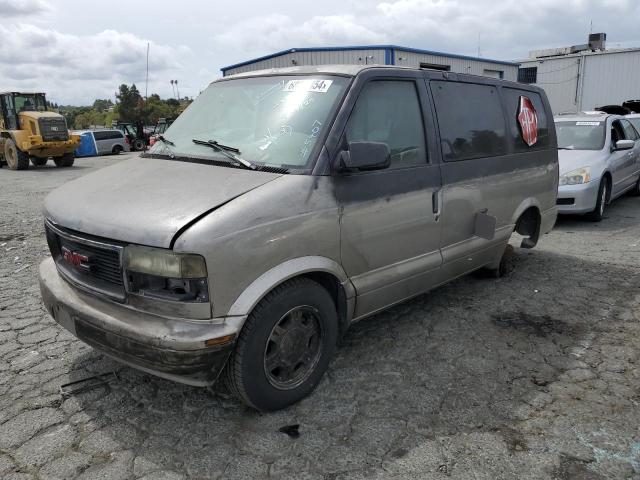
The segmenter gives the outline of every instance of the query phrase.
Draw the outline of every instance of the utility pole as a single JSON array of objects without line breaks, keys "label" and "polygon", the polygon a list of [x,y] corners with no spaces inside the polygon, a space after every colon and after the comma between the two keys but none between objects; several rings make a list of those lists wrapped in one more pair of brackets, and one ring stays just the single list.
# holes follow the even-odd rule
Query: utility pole
[{"label": "utility pole", "polygon": [[148,96],[148,89],[149,69],[149,49],[150,45],[148,41],[147,45],[146,64],[146,75],[145,96],[145,103],[147,102]]}]

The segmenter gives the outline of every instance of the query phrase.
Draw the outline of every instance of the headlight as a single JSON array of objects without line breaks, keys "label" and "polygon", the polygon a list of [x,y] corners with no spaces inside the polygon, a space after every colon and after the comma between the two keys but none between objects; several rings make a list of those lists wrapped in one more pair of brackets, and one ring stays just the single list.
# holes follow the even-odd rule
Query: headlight
[{"label": "headlight", "polygon": [[559,180],[559,186],[568,185],[573,185],[586,183],[590,181],[590,167],[582,167],[567,173],[561,176]]},{"label": "headlight", "polygon": [[162,249],[138,246],[127,246],[124,253],[124,267],[126,274],[128,292],[143,296],[167,300],[186,302],[208,302],[209,298],[206,266],[204,258],[199,255],[178,253]]}]

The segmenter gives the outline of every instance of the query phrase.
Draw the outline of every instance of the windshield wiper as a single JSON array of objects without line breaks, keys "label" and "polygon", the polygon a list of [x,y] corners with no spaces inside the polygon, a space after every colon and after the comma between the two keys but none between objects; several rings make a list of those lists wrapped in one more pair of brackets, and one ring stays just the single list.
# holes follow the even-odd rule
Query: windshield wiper
[{"label": "windshield wiper", "polygon": [[211,140],[206,141],[198,139],[192,139],[193,143],[208,146],[217,152],[222,154],[236,163],[241,165],[248,169],[255,170],[256,166],[249,161],[240,157],[240,150],[235,148],[220,144],[218,142]]},{"label": "windshield wiper", "polygon": [[160,135],[156,137],[156,139],[166,144],[173,146],[175,146],[175,143],[173,142],[161,135]]}]

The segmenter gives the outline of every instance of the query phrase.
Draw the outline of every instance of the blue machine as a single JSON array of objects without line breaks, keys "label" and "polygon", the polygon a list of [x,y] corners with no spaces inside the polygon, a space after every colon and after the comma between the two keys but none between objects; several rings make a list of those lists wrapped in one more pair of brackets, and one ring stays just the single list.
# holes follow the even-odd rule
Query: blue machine
[{"label": "blue machine", "polygon": [[81,137],[81,141],[78,147],[75,151],[75,156],[78,157],[97,156],[97,150],[93,133],[94,132],[88,131],[77,132]]}]

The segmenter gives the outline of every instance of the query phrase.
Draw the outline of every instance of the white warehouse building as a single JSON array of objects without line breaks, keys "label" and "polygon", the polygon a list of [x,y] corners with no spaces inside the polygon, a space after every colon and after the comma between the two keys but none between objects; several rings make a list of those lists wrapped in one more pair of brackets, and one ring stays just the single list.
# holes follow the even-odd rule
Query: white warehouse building
[{"label": "white warehouse building", "polygon": [[537,85],[545,90],[554,113],[585,111],[608,105],[621,105],[624,101],[640,99],[640,48],[616,49],[605,49],[606,33],[590,34],[588,44],[543,50],[531,51],[527,59],[521,60],[518,81]]},{"label": "white warehouse building", "polygon": [[411,48],[392,45],[374,45],[372,46],[322,47],[316,48],[293,48],[225,67],[221,69],[224,76],[251,71],[274,68],[298,66],[337,64],[370,64],[393,65],[421,68],[428,68],[459,73],[466,73],[516,81],[518,73],[518,63],[425,50]]}]

